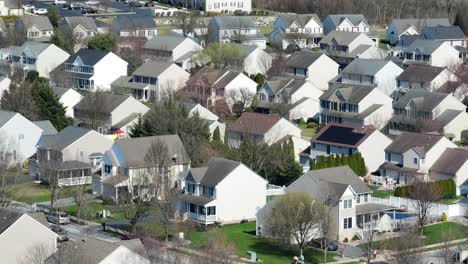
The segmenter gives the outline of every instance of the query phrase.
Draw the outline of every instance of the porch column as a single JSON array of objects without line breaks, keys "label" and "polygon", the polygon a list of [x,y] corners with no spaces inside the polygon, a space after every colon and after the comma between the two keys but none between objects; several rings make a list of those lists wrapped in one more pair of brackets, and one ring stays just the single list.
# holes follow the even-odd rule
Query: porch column
[{"label": "porch column", "polygon": [[396,211],[394,208],[393,213],[393,228],[396,229],[397,228],[396,223],[397,223],[396,220]]},{"label": "porch column", "polygon": [[118,203],[118,187],[115,187],[115,199],[117,205]]}]

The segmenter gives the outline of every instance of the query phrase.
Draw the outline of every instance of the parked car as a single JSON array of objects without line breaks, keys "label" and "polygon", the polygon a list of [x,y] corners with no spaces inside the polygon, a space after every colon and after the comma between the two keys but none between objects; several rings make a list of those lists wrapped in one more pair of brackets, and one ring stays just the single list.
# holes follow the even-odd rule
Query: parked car
[{"label": "parked car", "polygon": [[55,0],[54,3],[54,5],[63,5],[67,4],[67,1],[65,0]]},{"label": "parked car", "polygon": [[82,14],[93,14],[97,13],[97,10],[93,8],[89,7],[86,7],[82,9]]},{"label": "parked car", "polygon": [[39,15],[46,15],[48,13],[47,9],[43,8],[35,8],[34,10],[33,8],[33,13]]},{"label": "parked car", "polygon": [[86,1],[85,4],[88,5],[99,5],[99,1],[95,0],[88,0],[90,1]]},{"label": "parked car", "polygon": [[72,3],[72,5],[71,3],[68,9],[71,10],[82,10],[82,9],[81,5],[80,5],[76,3]]},{"label": "parked car", "polygon": [[58,212],[52,212],[47,215],[47,217],[46,217],[49,222],[54,223],[59,225],[62,224],[67,224],[70,222],[70,218],[68,214],[64,212],[60,212],[60,211]]},{"label": "parked car", "polygon": [[25,11],[27,12],[31,12],[36,8],[32,5],[24,5],[22,6]]},{"label": "parked car", "polygon": [[62,242],[70,240],[69,239],[69,238],[66,231],[61,227],[58,225],[52,225],[51,228],[52,231],[54,232],[58,235],[57,240],[58,242]]}]

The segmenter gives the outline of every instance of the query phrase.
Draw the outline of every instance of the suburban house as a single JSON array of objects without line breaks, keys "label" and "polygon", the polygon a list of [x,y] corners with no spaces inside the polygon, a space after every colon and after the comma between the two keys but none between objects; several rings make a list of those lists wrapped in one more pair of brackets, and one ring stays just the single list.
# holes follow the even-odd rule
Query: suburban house
[{"label": "suburban house", "polygon": [[456,195],[464,195],[468,194],[468,150],[459,148],[447,148],[429,169],[429,178],[434,181],[448,179],[453,179],[456,185]]},{"label": "suburban house", "polygon": [[33,121],[34,124],[42,130],[42,135],[54,135],[58,133],[58,132],[52,123],[48,120],[41,120],[37,121]]},{"label": "suburban house", "polygon": [[256,46],[250,45],[240,45],[242,52],[243,71],[249,75],[254,75],[261,74],[266,77],[267,71],[271,68],[272,64],[272,56],[268,53],[261,49]]},{"label": "suburban house", "polygon": [[57,68],[57,71],[53,75],[52,82],[59,87],[67,87],[83,89],[91,91],[104,90],[110,90],[111,83],[119,77],[122,76],[127,75],[127,67],[128,63],[112,52],[101,50],[85,49],[81,49],[66,60],[62,67]]},{"label": "suburban house", "polygon": [[31,16],[22,16],[17,19],[15,23],[15,31],[19,34],[25,34],[28,40],[42,42],[48,42],[53,34],[54,33],[54,29],[47,16]]},{"label": "suburban house", "polygon": [[152,198],[152,194],[144,191],[147,184],[150,171],[157,167],[150,156],[157,149],[166,149],[168,153],[160,154],[171,160],[164,161],[168,164],[166,169],[172,186],[176,186],[177,178],[178,174],[189,169],[190,165],[190,160],[183,144],[178,135],[165,135],[157,136],[120,139],[116,140],[110,149],[104,153],[101,165],[101,175],[96,175],[93,181],[93,194],[102,195],[104,199],[111,199],[118,203],[123,193],[128,191],[134,196],[143,195],[148,199]]},{"label": "suburban house", "polygon": [[190,77],[190,74],[180,67],[172,62],[152,61],[149,60],[145,62],[133,72],[131,76],[122,76],[112,82],[111,85],[112,91],[122,94],[129,94],[138,100],[145,102],[152,100],[159,100],[183,88]]},{"label": "suburban house", "polygon": [[94,36],[98,33],[98,29],[96,24],[91,17],[81,16],[68,16],[63,19],[61,27],[64,31],[69,33],[72,36],[79,42],[84,41]]},{"label": "suburban house", "polygon": [[[252,9],[252,0],[239,0],[228,2],[221,0],[194,0],[189,2],[188,7],[191,8],[204,10],[205,12],[222,13],[234,13],[235,11],[240,12],[238,11],[250,13]],[[187,1],[179,0],[178,1],[185,5]]]},{"label": "suburban house", "polygon": [[333,31],[357,32],[365,34],[378,44],[378,34],[375,32],[373,32],[371,27],[364,16],[361,14],[334,14],[332,15],[328,15],[323,21],[323,30],[325,34],[327,34]]},{"label": "suburban house", "polygon": [[374,87],[374,89],[378,89],[388,96],[392,96],[396,90],[397,86],[396,78],[403,72],[403,69],[391,61],[378,59],[366,59],[356,58],[340,72],[340,78],[336,81],[345,84],[349,84]]},{"label": "suburban house", "polygon": [[[381,204],[372,203],[371,190],[348,166],[343,166],[310,171],[305,174],[291,184],[285,189],[285,193],[308,193],[313,199],[322,203],[330,208],[330,227],[328,240],[351,241],[356,235],[359,239],[365,223],[372,221],[379,221],[386,213],[390,213],[397,208]],[[271,199],[257,214],[256,229],[256,235],[263,237],[272,237],[272,232],[269,220],[277,202],[280,197]],[[314,234],[310,234],[310,239],[317,239],[321,237],[318,231]]]},{"label": "suburban house", "polygon": [[342,31],[332,31],[322,38],[323,39],[319,42],[320,50],[330,56],[339,59],[340,64],[346,65],[351,60],[355,58],[384,59],[386,56],[386,52],[379,48],[373,40],[363,33]]},{"label": "suburban house", "polygon": [[397,135],[402,131],[414,132],[419,130],[425,132],[437,132],[442,134],[453,140],[460,140],[462,130],[468,129],[468,124],[466,120],[467,116],[465,105],[452,95],[438,92],[431,92],[421,89],[412,89],[398,99],[393,103],[394,115],[390,120],[388,126],[390,134]]},{"label": "suburban house", "polygon": [[211,139],[216,128],[219,128],[221,141],[224,142],[225,136],[226,126],[225,124],[220,122],[218,116],[206,108],[199,104],[185,103],[182,105],[186,106],[189,112],[188,115],[190,117],[196,114],[202,119],[206,121],[207,122],[211,137]]},{"label": "suburban house", "polygon": [[315,14],[285,14],[277,17],[273,25],[273,29],[270,35],[270,41],[271,45],[281,49],[286,49],[290,45],[296,45],[300,48],[309,47],[316,47],[323,36],[323,26],[319,17]]},{"label": "suburban house", "polygon": [[100,165],[104,152],[111,148],[113,140],[93,130],[77,127],[70,126],[54,135],[43,135],[37,144],[37,149],[36,156],[29,160],[29,164],[30,176],[45,182],[56,180],[59,186],[69,186],[87,184],[92,183],[92,174],[100,169]]},{"label": "suburban house", "polygon": [[434,26],[432,27],[427,27],[423,29],[420,34],[423,38],[427,39],[446,43],[454,47],[457,46],[466,47],[465,36],[463,32],[459,26]]},{"label": "suburban house", "polygon": [[[85,240],[78,239],[78,240],[62,244],[58,251],[63,251],[65,256],[68,252],[73,252],[72,256],[67,256],[67,263],[73,264],[80,263],[105,264],[107,263],[122,264],[130,263],[135,264],[150,264],[146,251],[140,239],[124,240],[112,243],[107,241],[96,239],[88,236]],[[45,263],[50,264],[62,263],[61,260],[60,253],[56,253],[48,258]]]},{"label": "suburban house", "polygon": [[282,118],[277,115],[271,114],[267,115],[258,113],[248,112],[243,112],[241,117],[227,127],[226,135],[228,146],[237,147],[245,140],[251,140],[259,144],[266,144],[271,145],[279,141],[289,135],[299,137],[301,137],[301,130],[292,123],[284,118]]},{"label": "suburban house", "polygon": [[185,70],[189,70],[196,67],[198,64],[196,58],[196,53],[204,48],[191,38],[176,34],[171,35],[159,35],[152,38],[147,41],[144,46],[144,53],[146,57],[152,60],[162,60],[175,63],[181,67]]},{"label": "suburban house", "polygon": [[442,67],[438,67],[425,65],[413,64],[404,69],[404,71],[396,78],[397,82],[397,86],[399,90],[420,89],[424,89],[428,91],[437,91],[441,87],[445,85],[450,82],[454,82],[458,81],[458,77],[446,68]]},{"label": "suburban house", "polygon": [[378,129],[382,129],[387,123],[392,116],[392,99],[381,91],[370,86],[344,85],[337,85],[324,92],[320,99],[321,112],[320,117],[320,123],[341,123],[362,126],[371,125]]},{"label": "suburban house", "polygon": [[266,49],[266,39],[262,33],[257,28],[251,17],[247,16],[213,16],[210,21],[208,25],[208,41],[211,42],[228,43],[232,42],[247,45],[255,45],[261,49]]},{"label": "suburban house", "polygon": [[1,50],[2,58],[16,68],[21,69],[26,73],[29,71],[37,71],[40,77],[49,78],[51,72],[70,57],[68,53],[53,44],[27,41],[21,47],[14,46]]},{"label": "suburban house", "polygon": [[422,29],[428,27],[447,26],[451,26],[450,22],[449,22],[448,18],[431,18],[415,19],[411,18],[409,19],[393,19],[388,26],[386,32],[386,38],[390,44],[394,45],[398,43],[401,37],[405,35],[419,35],[421,30]]},{"label": "suburban house", "polygon": [[[3,19],[4,18],[0,18],[0,36],[6,37],[5,36],[7,35],[8,31],[8,29]],[[1,14],[1,5],[0,7],[0,16]]]},{"label": "suburban house", "polygon": [[145,114],[149,111],[149,107],[145,105],[129,95],[122,95],[107,93],[99,93],[95,98],[87,97],[84,98],[73,107],[74,113],[75,123],[82,127],[97,127],[97,131],[102,134],[113,134],[118,130],[122,131],[120,133],[128,134],[132,125],[137,121],[138,117]]},{"label": "suburban house", "polygon": [[0,230],[0,254],[2,257],[2,262],[7,263],[15,264],[30,263],[31,259],[28,258],[34,250],[39,251],[42,253],[36,255],[34,261],[42,262],[48,257],[56,252],[57,248],[57,234],[50,229],[47,220],[42,212],[36,213],[25,213],[21,211],[13,209],[0,207],[0,217],[1,221]]},{"label": "suburban house", "polygon": [[59,98],[59,102],[66,108],[66,116],[72,118],[74,118],[74,106],[82,100],[84,96],[82,95],[78,92],[71,88],[66,88],[52,87],[52,89],[57,97]]},{"label": "suburban house", "polygon": [[394,48],[393,53],[397,61],[406,64],[424,64],[432,66],[443,67],[459,64],[460,62],[459,55],[459,51],[449,44],[445,42],[423,39],[416,39],[410,44],[406,46],[398,46]]},{"label": "suburban house", "polygon": [[42,134],[43,130],[19,113],[0,110],[0,130],[3,139],[1,143],[2,153],[2,159],[9,159],[17,163],[22,163],[25,161],[35,153],[35,147]]},{"label": "suburban house", "polygon": [[280,79],[267,81],[260,89],[257,95],[257,103],[255,106],[258,111],[265,113],[272,113],[276,111],[281,111],[277,108],[282,108],[286,107],[288,111],[288,118],[291,120],[302,120],[306,121],[310,119],[318,120],[320,112],[320,102],[319,98],[323,94],[323,90],[319,89],[309,82],[298,79],[291,79]]},{"label": "suburban house", "polygon": [[157,26],[152,16],[134,15],[125,15],[123,16],[117,16],[113,19],[112,23],[111,28],[118,36],[123,37],[140,37],[150,39],[158,34]]},{"label": "suburban house", "polygon": [[372,176],[371,180],[376,183],[390,189],[396,188],[397,186],[410,184],[416,180],[429,180],[428,175],[430,169],[446,150],[450,148],[456,148],[457,146],[444,136],[431,134],[421,133],[403,132],[389,145],[385,149],[385,162],[380,165],[379,172],[379,176]]},{"label": "suburban house", "polygon": [[336,62],[326,55],[321,53],[317,53],[305,51],[299,51],[301,52],[296,52],[289,56],[286,61],[287,73],[296,76],[303,78],[310,82],[319,88],[323,90],[328,90],[328,83],[338,75],[339,66]]},{"label": "suburban house", "polygon": [[[206,225],[218,222],[223,224],[230,223],[239,223],[244,220],[254,220],[258,210],[266,204],[268,182],[262,177],[240,162],[219,158],[212,158],[205,167],[196,168],[192,168],[181,174],[179,181],[180,194],[177,196],[179,209],[184,219],[188,219]],[[242,186],[242,196],[232,190],[233,186]]]},{"label": "suburban house", "polygon": [[204,107],[209,109],[217,104],[217,101],[225,101],[231,109],[236,101],[244,100],[247,106],[249,106],[253,97],[256,93],[258,84],[247,76],[240,72],[227,69],[211,69],[206,67],[201,69],[190,77],[186,84],[186,87],[179,92],[186,98],[191,99],[194,103],[198,103]]},{"label": "suburban house", "polygon": [[24,14],[24,8],[18,4],[18,2],[14,0],[2,0],[4,1],[0,1],[0,15],[3,16],[23,16]]},{"label": "suburban house", "polygon": [[[331,123],[322,128],[313,138],[311,141],[310,154],[310,159],[317,160],[319,156],[342,155],[351,155],[354,153],[359,152],[363,158],[367,168],[371,172],[376,171],[385,160],[384,154],[384,149],[393,141],[378,130],[371,126],[358,126],[352,125]],[[304,165],[308,165],[308,159],[306,162],[302,162]]]}]

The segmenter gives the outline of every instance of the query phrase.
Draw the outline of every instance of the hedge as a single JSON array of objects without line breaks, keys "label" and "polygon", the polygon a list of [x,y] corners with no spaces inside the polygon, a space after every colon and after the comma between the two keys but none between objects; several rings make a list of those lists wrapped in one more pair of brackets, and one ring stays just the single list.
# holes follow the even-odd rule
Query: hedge
[{"label": "hedge", "polygon": [[318,156],[316,160],[311,160],[310,165],[310,170],[322,169],[326,168],[342,166],[348,165],[358,176],[366,176],[367,172],[367,169],[363,158],[359,152],[356,152],[349,156],[344,154],[340,155],[331,155],[327,157],[325,156]]},{"label": "hedge", "polygon": [[[451,179],[446,179],[448,180],[441,180],[433,182],[429,182],[423,183],[429,185],[433,185],[432,188],[437,188],[440,192],[441,197],[444,198],[452,198],[456,197],[456,186],[455,182]],[[401,197],[410,197],[411,189],[414,187],[410,185],[405,185],[407,186],[400,186],[395,189],[394,196]]]}]

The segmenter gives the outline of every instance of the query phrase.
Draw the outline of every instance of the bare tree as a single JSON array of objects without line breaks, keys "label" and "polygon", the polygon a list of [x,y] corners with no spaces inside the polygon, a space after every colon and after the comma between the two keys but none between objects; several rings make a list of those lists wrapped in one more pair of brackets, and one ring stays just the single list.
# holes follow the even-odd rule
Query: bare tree
[{"label": "bare tree", "polygon": [[400,236],[392,238],[387,246],[398,253],[394,255],[397,263],[402,264],[422,264],[421,253],[415,249],[423,246],[423,242],[421,238],[418,233],[417,226],[402,224],[400,227]]},{"label": "bare tree", "polygon": [[421,230],[421,236],[423,233],[423,228],[426,224],[430,215],[431,215],[431,210],[434,206],[434,202],[440,200],[441,196],[441,190],[439,190],[437,186],[429,182],[424,182],[420,179],[415,179],[415,181],[412,185],[409,193],[409,197],[414,200],[413,205],[416,211],[416,216],[418,225]]},{"label": "bare tree", "polygon": [[28,250],[26,255],[22,258],[20,263],[25,264],[44,264],[46,259],[53,253],[50,247],[46,247],[48,246],[44,244],[38,244]]},{"label": "bare tree", "polygon": [[[47,189],[49,193],[50,200],[49,213],[55,210],[55,203],[58,198],[60,189],[59,182],[60,173],[59,172],[55,167],[56,166],[49,165],[49,167],[45,168],[42,173],[43,173],[42,180],[46,182],[47,184]],[[59,162],[57,162],[58,166]]]},{"label": "bare tree", "polygon": [[251,92],[250,91],[249,89],[245,88],[240,88],[238,89],[232,89],[227,92],[226,96],[228,100],[228,104],[230,104],[233,112],[234,112],[239,115],[240,114],[248,107],[250,106],[255,96],[255,94]]},{"label": "bare tree", "polygon": [[287,70],[286,57],[283,51],[280,50],[275,54],[271,63],[271,66],[267,72],[267,76],[277,76],[282,74],[286,72]]},{"label": "bare tree", "polygon": [[232,264],[237,263],[236,258],[236,253],[235,255],[236,250],[234,246],[227,241],[226,237],[221,234],[215,230],[212,230],[208,236],[209,238],[207,245],[203,251],[203,255],[198,258],[197,264]]},{"label": "bare tree", "polygon": [[177,27],[178,28],[182,29],[182,34],[185,38],[186,37],[191,33],[195,30],[194,29],[198,24],[198,22],[196,18],[192,12],[185,12],[181,11],[183,12],[177,12],[176,16],[174,18],[174,22]]},{"label": "bare tree", "polygon": [[92,129],[97,130],[105,124],[109,117],[109,113],[106,113],[107,104],[106,99],[107,93],[102,91],[98,91],[94,92],[87,92],[84,97],[80,102],[79,107],[75,107],[75,118],[80,125]]},{"label": "bare tree", "polygon": [[[16,176],[18,172],[17,169],[18,164],[16,164],[13,156],[16,150],[9,146],[7,142],[3,142],[3,140],[0,140],[0,207],[8,207],[11,203],[14,197],[18,190],[13,184]],[[15,154],[18,155],[19,153]]]},{"label": "bare tree", "polygon": [[373,250],[376,232],[377,222],[376,220],[370,219],[372,220],[368,222],[363,224],[363,228],[360,232],[361,234],[361,238],[363,242],[361,245],[362,245],[364,251],[364,255],[366,260],[366,263],[370,264],[373,256]]},{"label": "bare tree", "polygon": [[137,225],[149,212],[151,208],[150,204],[143,193],[148,189],[148,179],[146,173],[142,172],[138,172],[126,181],[127,186],[123,188],[118,188],[119,196],[119,200],[120,206],[124,214],[125,219],[129,220],[130,224],[131,232],[135,235]]},{"label": "bare tree", "polygon": [[[87,186],[89,185],[81,184],[80,182],[76,182],[72,188],[72,196],[76,204],[77,208],[76,217],[77,217],[79,221],[80,219],[85,221],[82,223],[86,225],[86,220],[90,219],[90,215],[87,209],[90,201],[92,201],[92,195],[87,193]],[[77,177],[73,179],[80,179]]]}]

